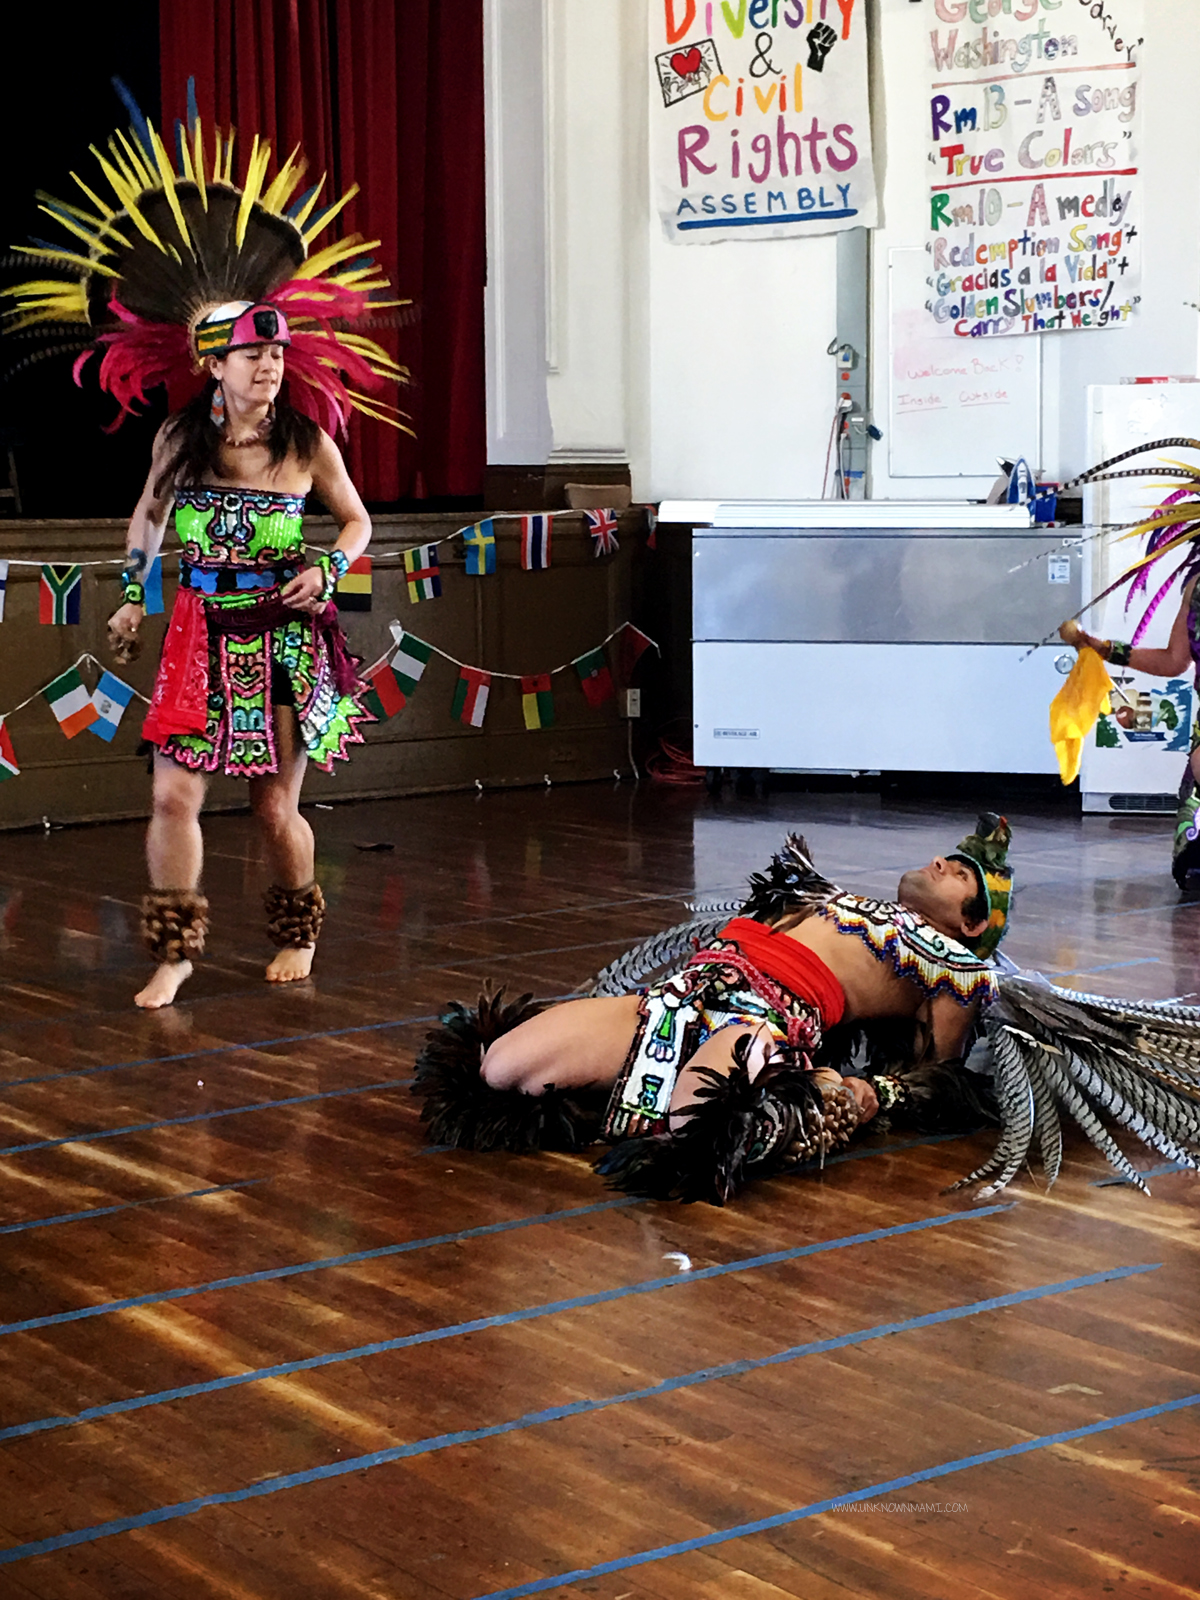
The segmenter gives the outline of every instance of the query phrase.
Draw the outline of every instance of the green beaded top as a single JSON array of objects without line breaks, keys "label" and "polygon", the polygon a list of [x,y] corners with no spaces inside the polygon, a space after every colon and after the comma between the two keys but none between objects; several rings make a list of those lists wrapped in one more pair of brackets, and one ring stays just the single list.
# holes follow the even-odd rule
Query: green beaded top
[{"label": "green beaded top", "polygon": [[197,486],[176,490],[175,524],[187,560],[204,567],[245,566],[260,568],[302,553],[304,544],[302,522],[305,497],[262,490],[237,489],[218,486]]}]

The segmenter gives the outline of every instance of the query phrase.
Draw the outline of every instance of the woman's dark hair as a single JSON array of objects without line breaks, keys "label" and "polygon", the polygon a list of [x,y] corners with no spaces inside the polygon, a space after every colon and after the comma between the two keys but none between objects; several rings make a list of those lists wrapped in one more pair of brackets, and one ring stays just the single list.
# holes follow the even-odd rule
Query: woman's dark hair
[{"label": "woman's dark hair", "polygon": [[[222,433],[212,420],[211,411],[215,380],[210,380],[202,391],[167,423],[167,440],[172,454],[153,485],[156,498],[172,491],[175,487],[202,483],[207,475],[217,476]],[[320,430],[317,423],[288,403],[286,382],[275,404],[273,422],[266,440],[272,468],[277,467],[293,452],[306,466],[315,455],[320,441]]]}]

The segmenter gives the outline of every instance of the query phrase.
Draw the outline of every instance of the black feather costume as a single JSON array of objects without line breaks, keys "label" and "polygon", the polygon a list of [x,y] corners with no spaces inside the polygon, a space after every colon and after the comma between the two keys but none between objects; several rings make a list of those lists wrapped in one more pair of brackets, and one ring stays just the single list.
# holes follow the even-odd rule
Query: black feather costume
[{"label": "black feather costume", "polygon": [[[890,1126],[927,1133],[968,1132],[998,1122],[1001,1132],[993,1155],[955,1187],[985,1183],[977,1198],[994,1199],[1026,1165],[1036,1144],[1048,1186],[1059,1176],[1065,1116],[1077,1124],[1120,1176],[1145,1191],[1145,1181],[1116,1141],[1114,1130],[1125,1130],[1151,1149],[1186,1167],[1200,1167],[1200,1008],[1165,1003],[1125,1002],[1063,989],[1017,971],[996,974],[996,995],[979,1024],[995,1064],[991,1077],[933,1057],[921,1024],[891,1019],[831,1029],[812,1063],[874,1082]],[[838,1104],[781,1050],[752,1081],[747,1066],[748,1036],[736,1042],[729,1076],[704,1071],[696,1102],[677,1113],[674,1133],[621,1141],[596,1168],[617,1187],[646,1196],[725,1203],[747,1179],[814,1161],[848,1130]],[[434,1138],[479,1149],[580,1148],[598,1135],[604,1096],[596,1091],[530,1096],[488,1089],[478,1066],[487,1042],[540,1010],[526,996],[509,1007],[486,995],[475,1011],[453,1006],[419,1060],[414,1091],[428,1097],[424,1113]],[[766,921],[813,913],[841,892],[813,866],[805,840],[792,835],[764,873],[753,875],[745,902],[700,906],[692,919],[643,941],[603,969],[585,990],[596,995],[624,994],[710,941],[731,911]]]}]

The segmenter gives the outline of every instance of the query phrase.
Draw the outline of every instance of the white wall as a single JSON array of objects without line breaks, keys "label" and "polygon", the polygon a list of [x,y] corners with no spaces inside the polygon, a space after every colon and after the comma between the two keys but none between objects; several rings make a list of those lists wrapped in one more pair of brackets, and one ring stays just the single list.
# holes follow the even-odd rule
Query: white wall
[{"label": "white wall", "polygon": [[[819,496],[836,384],[827,348],[836,331],[836,237],[743,241],[697,246],[668,245],[651,207],[647,148],[650,94],[647,6],[662,0],[487,0],[489,67],[489,449],[492,462],[630,461],[636,498]],[[1084,466],[1084,389],[1132,373],[1197,372],[1200,316],[1183,302],[1200,299],[1200,125],[1193,109],[1200,80],[1200,0],[1145,0],[1143,306],[1128,327],[1043,336],[1043,470],[1063,478]],[[926,200],[924,50],[934,15],[931,0],[874,0],[874,131],[885,224],[873,235],[872,356],[875,420],[887,427],[887,249],[923,245]],[[959,497],[981,494],[990,480],[888,478],[886,443],[874,449],[871,491],[876,498]]]},{"label": "white wall", "polygon": [[[668,245],[650,207],[647,144],[649,96],[647,0],[489,0],[492,97],[488,112],[491,257],[489,295],[490,460],[497,461],[631,461],[635,498],[658,499],[670,495],[819,495],[834,391],[833,364],[825,352],[834,334],[836,242],[833,237],[686,247]],[[549,430],[540,436],[534,368],[541,360]],[[543,185],[543,217],[530,224],[530,194]]]},{"label": "white wall", "polygon": [[545,461],[552,441],[546,386],[545,157],[543,86],[543,0],[485,0],[485,100],[488,274],[485,301],[488,461],[493,464],[525,464]]}]

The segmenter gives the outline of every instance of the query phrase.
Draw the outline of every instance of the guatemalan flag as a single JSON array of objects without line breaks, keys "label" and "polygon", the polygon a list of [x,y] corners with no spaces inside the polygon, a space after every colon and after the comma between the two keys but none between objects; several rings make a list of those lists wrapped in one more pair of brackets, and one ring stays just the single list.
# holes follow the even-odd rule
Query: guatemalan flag
[{"label": "guatemalan flag", "polygon": [[522,516],[521,565],[524,570],[540,570],[548,568],[551,563],[551,539],[553,518],[552,514],[543,513]]},{"label": "guatemalan flag", "polygon": [[91,699],[98,717],[88,725],[91,732],[110,743],[116,733],[123,715],[133,696],[132,688],[109,672],[104,670]]}]

